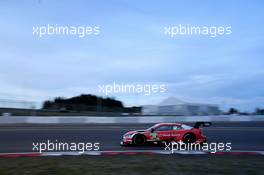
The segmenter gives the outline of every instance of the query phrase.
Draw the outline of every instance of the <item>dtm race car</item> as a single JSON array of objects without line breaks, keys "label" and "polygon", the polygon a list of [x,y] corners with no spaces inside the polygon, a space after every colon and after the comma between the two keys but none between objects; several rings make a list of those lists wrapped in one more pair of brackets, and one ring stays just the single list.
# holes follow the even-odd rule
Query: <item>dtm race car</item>
[{"label": "dtm race car", "polygon": [[153,142],[157,143],[168,142],[173,142],[171,141],[177,142],[181,141],[185,143],[201,143],[201,144],[206,142],[206,136],[204,136],[200,127],[206,127],[211,126],[211,122],[196,122],[194,126],[192,127],[184,124],[178,123],[160,123],[153,126],[145,130],[130,131],[124,134],[121,143],[120,141],[120,145],[124,146],[127,145],[143,145],[147,143]]}]

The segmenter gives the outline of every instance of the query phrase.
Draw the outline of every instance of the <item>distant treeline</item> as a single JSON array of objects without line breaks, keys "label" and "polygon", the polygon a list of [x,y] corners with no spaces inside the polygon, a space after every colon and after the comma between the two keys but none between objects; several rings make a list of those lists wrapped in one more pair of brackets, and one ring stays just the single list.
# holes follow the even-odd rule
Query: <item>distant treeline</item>
[{"label": "distant treeline", "polygon": [[126,108],[124,107],[122,102],[118,100],[116,100],[112,98],[104,98],[89,94],[82,94],[82,95],[69,98],[58,97],[53,100],[48,100],[43,103],[43,105],[42,109],[50,110],[71,111],[86,111],[107,112],[113,112],[132,113],[140,113],[141,111],[141,107],[136,107]]},{"label": "distant treeline", "polygon": [[255,114],[258,115],[264,115],[264,109],[257,108],[255,111]]},{"label": "distant treeline", "polygon": [[237,109],[235,108],[231,108],[226,112],[222,114],[229,115],[235,114],[244,115],[264,115],[264,109],[258,108],[256,108],[254,112],[241,112]]}]

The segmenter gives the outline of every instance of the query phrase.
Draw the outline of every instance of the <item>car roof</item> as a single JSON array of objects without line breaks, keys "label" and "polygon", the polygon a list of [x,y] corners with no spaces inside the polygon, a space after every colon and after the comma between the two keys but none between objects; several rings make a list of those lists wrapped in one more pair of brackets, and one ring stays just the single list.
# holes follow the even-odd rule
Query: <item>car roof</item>
[{"label": "car roof", "polygon": [[183,124],[179,123],[159,123],[156,125],[170,125],[179,126]]}]

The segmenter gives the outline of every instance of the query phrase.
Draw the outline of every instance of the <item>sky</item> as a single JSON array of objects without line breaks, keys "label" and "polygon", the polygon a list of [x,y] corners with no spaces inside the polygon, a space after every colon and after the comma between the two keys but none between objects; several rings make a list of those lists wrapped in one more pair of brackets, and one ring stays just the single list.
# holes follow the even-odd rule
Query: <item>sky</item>
[{"label": "sky", "polygon": [[[39,104],[45,100],[60,96],[65,97],[70,97],[81,94],[94,94],[102,96],[107,96],[98,90],[98,85],[117,83],[132,84],[166,84],[167,91],[163,93],[157,93],[149,95],[130,93],[115,93],[108,95],[122,101],[126,106],[150,104],[156,104],[168,97],[173,96],[184,101],[218,104],[223,111],[231,107],[235,107],[242,111],[253,111],[257,107],[264,107],[264,63],[263,59],[264,53],[264,22],[264,2],[260,0],[248,1],[244,0],[236,1],[223,0],[219,1],[203,0],[192,1],[188,0],[136,0],[132,1],[126,0],[61,0],[57,1],[47,0],[0,0],[0,99],[22,100],[35,102]],[[199,26],[232,26],[232,34],[213,38],[208,36],[181,36],[172,38],[164,35],[164,26],[176,26],[180,24]],[[45,26],[49,24],[63,26],[100,26],[100,34],[83,37],[55,35],[40,37],[33,35],[32,28],[38,26]]]}]

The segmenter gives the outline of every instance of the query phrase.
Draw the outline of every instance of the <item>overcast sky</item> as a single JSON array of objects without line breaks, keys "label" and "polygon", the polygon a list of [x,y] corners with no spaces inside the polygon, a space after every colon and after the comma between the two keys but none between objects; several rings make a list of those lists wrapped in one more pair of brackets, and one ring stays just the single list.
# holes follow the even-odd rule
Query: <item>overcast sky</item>
[{"label": "overcast sky", "polygon": [[[264,4],[262,0],[256,1],[213,1],[209,0],[193,1],[184,0],[180,1],[152,0],[111,0],[79,1],[67,0],[63,1],[43,0],[14,1],[1,0],[0,6],[0,99],[25,100],[39,102],[59,96],[70,97],[81,93],[103,95],[98,90],[98,85],[113,83],[159,83],[167,85],[167,92],[148,96],[140,94],[111,94],[111,96],[121,100],[127,105],[155,104],[167,97],[173,96],[186,101],[218,104],[221,108],[236,107],[244,111],[250,111],[258,107],[264,107],[264,37],[263,33],[264,29]],[[186,24],[202,26],[232,26],[232,34],[213,38],[206,36],[191,36],[172,38],[164,35],[164,26],[174,26],[180,24]],[[100,34],[96,36],[89,36],[82,38],[71,36],[48,36],[40,38],[33,35],[32,30],[33,26],[42,26],[48,24],[52,25],[83,26],[100,26]]]}]

